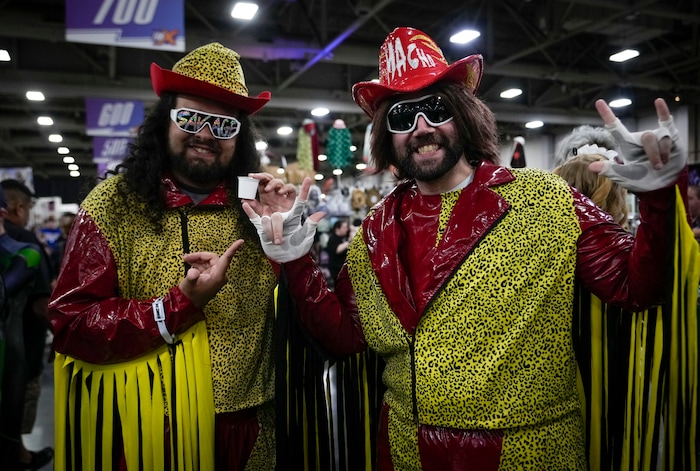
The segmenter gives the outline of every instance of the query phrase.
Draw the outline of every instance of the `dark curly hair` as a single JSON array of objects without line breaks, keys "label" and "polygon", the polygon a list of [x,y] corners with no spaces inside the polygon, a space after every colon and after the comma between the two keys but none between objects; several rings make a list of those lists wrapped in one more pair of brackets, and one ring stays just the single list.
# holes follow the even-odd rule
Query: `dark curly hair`
[{"label": "dark curly hair", "polygon": [[[168,152],[168,133],[170,122],[169,114],[176,101],[176,94],[164,93],[147,115],[139,129],[135,142],[130,146],[128,156],[112,171],[105,176],[120,174],[124,177],[119,186],[119,194],[126,202],[128,195],[136,194],[144,201],[149,218],[158,231],[163,230],[160,222],[165,210],[164,202],[161,196],[161,177],[170,167],[170,158]],[[260,158],[255,146],[257,134],[249,115],[242,113],[238,118],[241,123],[241,128],[237,137],[235,153],[225,178],[229,189],[229,199],[235,202],[237,191],[237,176],[261,171]],[[257,235],[240,205],[234,203],[233,207],[239,214],[239,221],[244,221],[244,228],[248,234],[254,235],[253,240],[257,240]]]},{"label": "dark curly hair", "polygon": [[[494,114],[483,101],[467,90],[463,85],[453,82],[442,81],[435,84],[425,89],[425,95],[434,94],[442,96],[449,110],[453,115],[458,137],[462,139],[466,157],[469,163],[473,167],[477,166],[482,160],[497,164],[500,160],[499,138]],[[374,115],[371,136],[371,154],[375,169],[377,173],[388,169],[393,165],[396,169],[396,177],[400,180],[405,178],[397,165],[397,160],[392,141],[392,135],[389,131],[386,118],[390,107],[399,100],[403,99],[403,95],[397,95],[381,102]]]}]

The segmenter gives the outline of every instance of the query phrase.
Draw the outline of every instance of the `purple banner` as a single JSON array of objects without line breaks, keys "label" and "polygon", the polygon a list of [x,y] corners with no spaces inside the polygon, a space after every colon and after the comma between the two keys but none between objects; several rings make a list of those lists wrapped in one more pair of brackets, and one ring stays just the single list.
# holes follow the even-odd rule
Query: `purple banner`
[{"label": "purple banner", "polygon": [[184,0],[66,0],[66,40],[73,42],[109,45],[158,50],[185,51],[184,13]]},{"label": "purple banner", "polygon": [[144,119],[144,105],[142,101],[136,100],[124,100],[94,99],[88,98],[86,101],[86,119],[87,135],[92,136],[119,136],[128,137],[135,136],[139,127]]},{"label": "purple banner", "polygon": [[129,146],[135,140],[131,138],[119,137],[95,137],[93,140],[93,157],[114,160],[121,160],[128,154]]},{"label": "purple banner", "polygon": [[97,172],[99,176],[103,176],[109,170],[113,170],[128,154],[129,150],[129,146],[134,140],[133,138],[121,137],[93,137],[93,160],[97,166]]}]

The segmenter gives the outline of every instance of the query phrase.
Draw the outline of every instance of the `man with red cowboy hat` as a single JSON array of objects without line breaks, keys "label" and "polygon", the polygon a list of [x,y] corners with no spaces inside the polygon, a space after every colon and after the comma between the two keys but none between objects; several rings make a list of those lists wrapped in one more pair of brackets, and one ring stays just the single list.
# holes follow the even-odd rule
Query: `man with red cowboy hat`
[{"label": "man with red cowboy hat", "polygon": [[[316,222],[323,216],[314,213],[300,226],[299,210],[279,215],[255,200],[242,205],[257,228],[268,256],[282,264],[302,322],[322,346],[337,357],[370,348],[384,357],[384,393],[377,436],[377,470],[587,470],[582,417],[576,386],[576,362],[572,348],[572,306],[575,279],[605,301],[635,310],[660,302],[666,241],[665,211],[675,194],[674,183],[687,162],[666,104],[658,99],[656,105],[660,128],[652,132],[629,133],[602,100],[597,109],[630,158],[624,166],[613,162],[593,168],[638,193],[643,222],[635,239],[592,202],[552,173],[533,169],[510,169],[498,165],[500,152],[494,115],[475,95],[482,73],[482,57],[474,54],[449,65],[435,41],[419,30],[400,26],[388,35],[379,52],[379,82],[360,82],[353,87],[353,98],[372,120],[371,152],[377,172],[393,168],[399,185],[372,208],[350,245],[346,263],[330,291],[308,250]],[[303,207],[310,180],[304,182],[295,204]]]},{"label": "man with red cowboy hat", "polygon": [[[237,53],[215,42],[189,52],[169,70],[151,64],[151,80],[159,100],[142,124],[134,147],[112,176],[101,181],[83,201],[68,238],[63,265],[50,301],[50,316],[54,335],[55,361],[56,453],[55,469],[134,469],[269,470],[275,467],[273,334],[275,270],[261,249],[255,230],[243,212],[237,196],[237,176],[261,171],[250,116],[267,103],[271,93],[249,94]],[[267,175],[260,176],[259,198],[268,204],[268,191],[295,191]]]}]

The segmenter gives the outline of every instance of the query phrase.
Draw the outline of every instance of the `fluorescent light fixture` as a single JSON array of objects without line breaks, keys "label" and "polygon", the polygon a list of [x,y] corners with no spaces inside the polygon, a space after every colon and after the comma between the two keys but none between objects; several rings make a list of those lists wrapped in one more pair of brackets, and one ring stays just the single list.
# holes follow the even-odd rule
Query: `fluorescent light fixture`
[{"label": "fluorescent light fixture", "polygon": [[325,116],[329,114],[329,109],[324,107],[318,107],[311,110],[311,114],[318,117]]},{"label": "fluorescent light fixture", "polygon": [[70,171],[69,174],[72,177],[76,178],[80,176],[81,175],[79,171],[77,170],[73,170],[75,171]]},{"label": "fluorescent light fixture", "polygon": [[50,135],[49,135],[48,139],[50,142],[57,143],[62,142],[63,140],[62,136],[59,134],[52,134]]},{"label": "fluorescent light fixture", "polygon": [[500,97],[505,99],[509,99],[514,98],[521,95],[523,93],[521,89],[517,88],[511,88],[506,90],[505,90],[500,93]]},{"label": "fluorescent light fixture", "polygon": [[27,91],[26,94],[26,98],[31,101],[44,101],[45,97],[43,93],[39,91]]},{"label": "fluorescent light fixture", "polygon": [[327,160],[327,155],[325,154],[319,154],[317,158],[319,161],[323,161]]},{"label": "fluorescent light fixture", "polygon": [[70,149],[69,148],[64,146],[61,146],[57,148],[57,150],[58,154],[65,155],[70,153]]},{"label": "fluorescent light fixture", "polygon": [[527,122],[525,125],[526,128],[530,129],[534,129],[542,127],[545,124],[540,120],[532,120],[534,121]]},{"label": "fluorescent light fixture", "polygon": [[289,135],[293,132],[293,129],[289,126],[282,126],[277,129],[277,134],[280,135],[284,136]]},{"label": "fluorescent light fixture", "polygon": [[11,57],[10,56],[9,51],[8,51],[4,49],[0,49],[0,62],[7,62],[11,61]]},{"label": "fluorescent light fixture", "polygon": [[466,44],[472,41],[480,36],[480,32],[475,30],[465,29],[455,34],[450,37],[450,42],[458,44]]},{"label": "fluorescent light fixture", "polygon": [[613,108],[619,108],[628,106],[632,103],[631,99],[627,98],[619,98],[609,102],[609,106]]},{"label": "fluorescent light fixture", "polygon": [[71,156],[68,155],[63,157],[63,163],[67,164],[71,164],[75,162],[75,158]]},{"label": "fluorescent light fixture", "polygon": [[623,62],[634,58],[640,55],[639,51],[632,49],[627,49],[611,55],[609,58],[610,61],[615,62]]},{"label": "fluorescent light fixture", "polygon": [[332,173],[337,176],[338,176],[343,174],[343,170],[338,168],[337,168],[332,171]]},{"label": "fluorescent light fixture", "polygon": [[258,5],[254,3],[248,2],[237,2],[234,6],[231,12],[231,16],[236,19],[251,20],[255,15],[258,9]]},{"label": "fluorescent light fixture", "polygon": [[67,167],[69,171],[74,171],[79,170],[79,166],[77,164],[73,163],[72,163],[67,166]]},{"label": "fluorescent light fixture", "polygon": [[37,123],[42,126],[50,126],[54,124],[54,122],[52,118],[48,116],[39,116],[37,119]]}]

